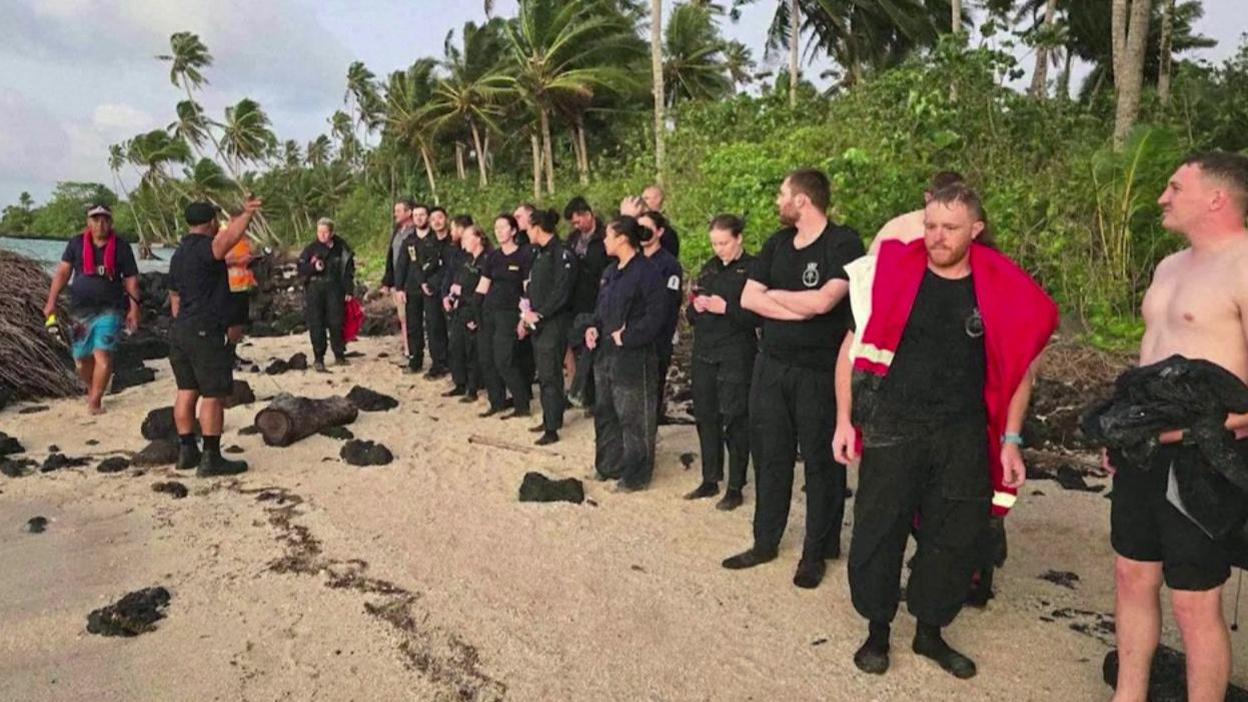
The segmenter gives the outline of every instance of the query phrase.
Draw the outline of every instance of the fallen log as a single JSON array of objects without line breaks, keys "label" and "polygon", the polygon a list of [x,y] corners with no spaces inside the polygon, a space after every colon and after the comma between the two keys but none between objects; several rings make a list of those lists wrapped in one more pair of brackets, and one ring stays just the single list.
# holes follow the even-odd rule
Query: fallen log
[{"label": "fallen log", "polygon": [[304,398],[283,393],[274,397],[270,405],[257,413],[254,421],[261,434],[266,445],[284,447],[329,427],[353,423],[359,414],[355,405],[344,397],[337,396],[321,399]]}]

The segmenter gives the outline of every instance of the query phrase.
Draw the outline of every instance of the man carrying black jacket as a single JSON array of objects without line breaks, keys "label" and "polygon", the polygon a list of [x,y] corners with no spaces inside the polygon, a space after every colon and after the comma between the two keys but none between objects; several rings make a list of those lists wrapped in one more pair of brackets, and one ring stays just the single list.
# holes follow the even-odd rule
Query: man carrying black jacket
[{"label": "man carrying black jacket", "polygon": [[553,210],[530,212],[529,236],[536,250],[526,287],[527,303],[521,302],[522,313],[519,332],[522,336],[531,335],[539,382],[543,421],[533,430],[543,432],[536,445],[546,445],[558,442],[566,404],[563,376],[563,362],[572,318],[571,305],[573,290],[576,280],[576,258],[563,245],[556,233],[559,217]]},{"label": "man carrying black jacket", "polygon": [[[564,211],[564,217],[573,225],[566,246],[577,257],[577,273],[572,302],[573,314],[577,316],[594,312],[602,276],[611,261],[605,249],[605,227],[596,216],[589,204],[583,197],[578,196],[570,200]],[[569,352],[565,358],[565,364],[575,376],[572,385],[574,398],[591,412],[595,402],[595,390],[592,364],[577,363],[578,355],[588,353],[578,341],[578,354]]]},{"label": "man carrying black jacket", "polygon": [[789,514],[797,449],[799,444],[804,458],[806,497],[806,530],[802,556],[793,581],[797,587],[817,588],[826,570],[825,558],[839,558],[846,485],[846,467],[834,461],[831,449],[836,420],[834,373],[840,346],[851,323],[845,265],[866,254],[857,232],[828,221],[830,185],[826,175],[816,170],[796,170],[783,181],[777,201],[781,222],[787,226],[767,241],[742,292],[741,306],[763,317],[762,345],[754,366],[750,395],[750,440],[756,470],[757,492],[753,548],[723,561],[724,568],[737,569],[753,567],[776,559]]}]

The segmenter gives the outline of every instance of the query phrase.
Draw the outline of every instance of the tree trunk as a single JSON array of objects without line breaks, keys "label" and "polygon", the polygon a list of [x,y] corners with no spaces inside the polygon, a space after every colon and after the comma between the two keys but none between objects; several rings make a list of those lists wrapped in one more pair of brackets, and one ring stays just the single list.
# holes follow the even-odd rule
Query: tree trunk
[{"label": "tree trunk", "polygon": [[790,30],[789,53],[790,91],[789,100],[791,109],[795,109],[797,102],[797,93],[799,78],[800,13],[799,0],[790,0]]},{"label": "tree trunk", "polygon": [[477,163],[479,168],[479,186],[484,187],[488,186],[488,181],[484,151],[478,126],[470,119],[469,123],[473,137]]},{"label": "tree trunk", "polygon": [[665,120],[665,91],[663,71],[662,22],[662,0],[651,0],[651,21],[650,34],[654,112],[655,166],[656,180],[660,185],[663,181],[664,159],[665,153],[664,142]]},{"label": "tree trunk", "polygon": [[432,162],[428,147],[421,144],[420,151],[426,173],[431,195],[436,202],[437,199],[436,184]]},{"label": "tree trunk", "polygon": [[[1049,48],[1046,44],[1042,43],[1036,46],[1035,68],[1029,94],[1036,99],[1044,99],[1047,94],[1047,75],[1049,59]],[[1056,0],[1047,0],[1045,8],[1045,17],[1042,31],[1047,37],[1055,23],[1056,13]]]},{"label": "tree trunk", "polygon": [[547,194],[553,194],[554,190],[553,159],[553,148],[550,127],[549,115],[545,107],[539,109],[542,134],[544,155],[543,162],[546,178]]},{"label": "tree trunk", "polygon": [[1129,15],[1126,7],[1128,0],[1113,0],[1113,12],[1112,16],[1115,76],[1117,99],[1113,145],[1115,150],[1121,150],[1138,116],[1143,78],[1144,58],[1151,6],[1150,0],[1132,0]]},{"label": "tree trunk", "polygon": [[284,447],[328,427],[350,424],[357,418],[359,409],[345,397],[337,396],[321,399],[304,398],[283,393],[276,396],[269,406],[258,412],[253,423],[259,429],[266,445]]},{"label": "tree trunk", "polygon": [[457,175],[459,180],[466,180],[466,171],[464,157],[464,145],[460,142],[455,142],[456,157]]},{"label": "tree trunk", "polygon": [[1065,101],[1069,100],[1069,91],[1073,53],[1070,46],[1065,47],[1065,53],[1063,70],[1059,76],[1056,88],[1056,95],[1059,100]]},{"label": "tree trunk", "polygon": [[961,0],[952,0],[951,5],[951,33],[956,35],[961,32],[962,6]]},{"label": "tree trunk", "polygon": [[1162,8],[1162,22],[1159,46],[1159,70],[1157,87],[1159,99],[1162,105],[1168,105],[1170,101],[1172,61],[1173,20],[1175,0],[1164,0]]},{"label": "tree trunk", "polygon": [[530,130],[530,139],[532,152],[533,166],[533,193],[535,200],[540,200],[541,196],[541,183],[542,161],[541,151],[538,134],[534,131]]},{"label": "tree trunk", "polygon": [[586,136],[583,118],[578,115],[576,132],[579,143],[579,148],[583,161],[582,179],[581,181],[583,185],[588,185],[589,181],[590,165]]}]

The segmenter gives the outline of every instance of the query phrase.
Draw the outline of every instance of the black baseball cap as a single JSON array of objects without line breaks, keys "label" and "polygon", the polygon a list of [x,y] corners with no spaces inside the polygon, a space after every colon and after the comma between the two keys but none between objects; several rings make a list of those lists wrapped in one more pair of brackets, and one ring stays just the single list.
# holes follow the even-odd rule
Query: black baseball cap
[{"label": "black baseball cap", "polygon": [[112,217],[111,209],[106,205],[101,203],[97,203],[89,206],[86,213],[87,217],[102,216]]},{"label": "black baseball cap", "polygon": [[187,224],[191,226],[196,226],[211,223],[216,219],[219,209],[214,205],[208,202],[203,201],[190,203],[185,209],[184,216]]}]

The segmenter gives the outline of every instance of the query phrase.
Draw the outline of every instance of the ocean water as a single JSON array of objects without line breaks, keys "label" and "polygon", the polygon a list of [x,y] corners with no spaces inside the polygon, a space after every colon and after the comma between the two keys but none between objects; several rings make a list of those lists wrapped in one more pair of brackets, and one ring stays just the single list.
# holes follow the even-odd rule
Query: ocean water
[{"label": "ocean water", "polygon": [[[31,239],[0,237],[0,248],[26,256],[40,262],[49,273],[54,270],[60,261],[66,245],[66,241],[58,240]],[[164,272],[168,270],[168,260],[174,251],[170,248],[154,248],[153,252],[160,260],[138,260],[137,248],[132,246],[140,272]]]}]

